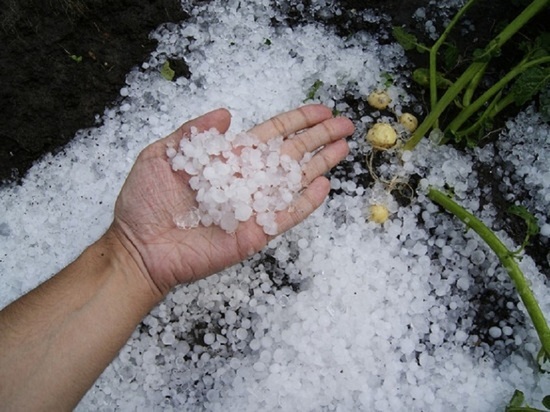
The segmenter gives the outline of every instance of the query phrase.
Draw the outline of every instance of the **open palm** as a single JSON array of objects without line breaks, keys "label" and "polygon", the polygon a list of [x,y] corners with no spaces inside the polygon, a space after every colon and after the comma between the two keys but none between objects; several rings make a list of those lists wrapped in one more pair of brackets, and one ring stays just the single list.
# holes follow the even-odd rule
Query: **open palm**
[{"label": "open palm", "polygon": [[[219,271],[242,260],[263,248],[271,238],[253,219],[240,223],[235,233],[229,234],[216,226],[181,229],[174,222],[174,217],[196,207],[195,195],[188,183],[190,176],[183,172],[173,172],[167,159],[166,150],[168,145],[176,146],[182,138],[187,138],[192,126],[201,131],[214,127],[222,133],[226,132],[230,123],[230,113],[223,109],[219,109],[186,123],[169,136],[149,146],[140,154],[123,187],[116,204],[114,221],[111,230],[121,239],[140,267],[144,275],[165,295],[173,286],[202,278]],[[282,233],[300,222],[317,208],[323,201],[329,192],[329,182],[323,175],[348,154],[348,146],[343,138],[351,134],[355,128],[347,118],[333,118],[330,110],[322,105],[309,105],[277,116],[253,128],[249,132],[264,142],[279,136],[286,138],[281,151],[299,161],[306,152],[313,152],[321,148],[303,168],[302,184],[304,189],[290,208],[277,214],[278,230]]]}]

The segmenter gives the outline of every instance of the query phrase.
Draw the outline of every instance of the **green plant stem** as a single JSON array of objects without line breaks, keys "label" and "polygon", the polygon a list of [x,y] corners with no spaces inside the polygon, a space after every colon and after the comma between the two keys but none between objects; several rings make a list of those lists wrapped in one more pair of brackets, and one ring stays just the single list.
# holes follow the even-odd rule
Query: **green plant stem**
[{"label": "green plant stem", "polygon": [[472,214],[459,205],[446,195],[434,188],[430,188],[428,192],[428,197],[433,201],[441,206],[449,212],[457,217],[478,234],[495,253],[511,278],[522,301],[532,321],[541,342],[543,350],[550,356],[550,329],[535,297],[529,286],[528,282],[518,265],[513,255],[491,230],[482,222]]},{"label": "green plant stem", "polygon": [[[502,111],[507,107],[515,102],[515,98],[512,94],[510,94],[501,99],[496,99],[496,103],[490,106],[483,115],[483,120],[488,119],[493,119]],[[469,135],[468,131],[464,131],[464,136]],[[474,132],[475,130],[471,131]]]},{"label": "green plant stem", "polygon": [[[429,52],[429,67],[430,95],[431,109],[433,110],[437,103],[437,81],[436,83],[437,75],[437,54],[440,48],[444,43],[453,28],[467,11],[477,0],[469,0],[455,15],[442,34],[430,49]],[[437,127],[437,118],[434,127]]]},{"label": "green plant stem", "polygon": [[545,7],[549,4],[550,0],[533,0],[531,4],[528,6],[511,22],[491,41],[485,51],[485,55],[490,56],[496,51],[498,50],[518,31],[533,17]]},{"label": "green plant stem", "polygon": [[[435,51],[437,43],[430,49],[429,58],[429,72],[430,94],[430,105],[432,112],[435,108],[437,103],[438,94],[437,89],[437,66],[436,57],[437,55]],[[434,127],[438,127],[439,122],[437,118],[434,123]]]},{"label": "green plant stem", "polygon": [[[466,129],[455,133],[454,136],[458,138],[462,138],[466,136],[470,136],[483,127],[487,120],[493,118],[497,114],[505,107],[513,102],[513,98],[509,100],[509,96],[501,100],[500,99],[502,93],[499,93],[488,106],[487,108],[478,119],[476,122]],[[445,143],[448,139],[450,135],[444,135],[441,143]],[[498,105],[503,103],[507,105],[501,107]]]},{"label": "green plant stem", "polygon": [[534,66],[550,62],[550,56],[546,56],[527,62],[523,61],[511,70],[502,78],[478,98],[472,103],[463,109],[448,126],[447,130],[454,134],[457,132],[460,127],[488,101],[497,93],[501,90],[513,79],[528,69]]},{"label": "green plant stem", "polygon": [[465,107],[469,106],[471,103],[472,98],[475,92],[485,73],[485,70],[480,70],[474,77],[464,92],[463,98],[462,101],[462,106]]},{"label": "green plant stem", "polygon": [[458,95],[470,82],[473,76],[480,70],[484,70],[487,63],[479,62],[473,62],[466,70],[453,84],[442,97],[417,129],[403,147],[404,150],[413,150],[425,134],[429,131],[439,118],[444,111],[454,100]]},{"label": "green plant stem", "polygon": [[[472,135],[482,128],[484,124],[488,119],[492,119],[497,116],[500,112],[510,105],[515,102],[515,97],[511,94],[507,95],[501,99],[499,94],[494,99],[476,122],[468,128],[462,131],[456,132],[455,136],[461,138]],[[445,135],[442,140],[442,144],[446,142],[447,138]]]},{"label": "green plant stem", "polygon": [[[489,61],[474,61],[447,91],[432,109],[429,114],[407,142],[404,144],[404,150],[412,150],[419,142],[422,138],[436,123],[443,112],[454,100],[458,95],[472,80],[480,70],[484,70]],[[542,9],[549,4],[550,0],[533,0],[533,2],[528,6],[510,23],[490,42],[481,58],[489,60],[492,55],[498,50],[519,30],[534,16]]]}]

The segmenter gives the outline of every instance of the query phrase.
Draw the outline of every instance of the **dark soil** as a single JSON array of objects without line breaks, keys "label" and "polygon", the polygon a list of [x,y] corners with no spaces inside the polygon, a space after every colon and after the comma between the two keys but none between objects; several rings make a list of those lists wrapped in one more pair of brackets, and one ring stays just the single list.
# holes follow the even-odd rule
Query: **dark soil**
[{"label": "dark soil", "polygon": [[130,69],[141,63],[157,44],[148,38],[150,32],[163,22],[179,22],[187,17],[182,10],[178,0],[2,0],[0,4],[0,136],[0,181],[20,179],[32,164],[45,153],[56,151],[70,140],[77,130],[95,125],[95,116],[115,101]]}]

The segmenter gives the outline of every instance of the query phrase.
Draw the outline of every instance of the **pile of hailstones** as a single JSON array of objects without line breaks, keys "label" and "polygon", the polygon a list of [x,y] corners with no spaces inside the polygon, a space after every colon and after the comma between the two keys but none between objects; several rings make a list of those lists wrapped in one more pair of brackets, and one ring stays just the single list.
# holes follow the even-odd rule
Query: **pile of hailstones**
[{"label": "pile of hailstones", "polygon": [[192,129],[190,138],[182,138],[178,149],[170,147],[166,150],[173,171],[183,171],[190,176],[189,185],[195,192],[198,207],[174,216],[174,221],[179,228],[186,229],[202,225],[207,227],[213,224],[230,233],[236,232],[239,222],[244,222],[255,216],[256,223],[263,227],[264,232],[269,235],[277,234],[276,212],[287,209],[301,189],[302,171],[301,164],[287,155],[281,154],[283,137],[274,138],[264,143],[254,136],[246,133],[230,134],[221,134],[215,128],[202,132]]}]

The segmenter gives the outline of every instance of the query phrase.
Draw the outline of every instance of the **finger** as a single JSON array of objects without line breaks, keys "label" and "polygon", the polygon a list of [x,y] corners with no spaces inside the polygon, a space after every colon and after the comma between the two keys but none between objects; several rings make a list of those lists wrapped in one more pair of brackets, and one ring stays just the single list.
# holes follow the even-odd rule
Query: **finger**
[{"label": "finger", "polygon": [[321,147],[353,134],[355,129],[353,123],[348,119],[343,117],[327,119],[321,123],[314,126],[286,141],[283,146],[283,152],[299,162],[306,153],[314,152]]},{"label": "finger", "polygon": [[280,212],[277,217],[278,231],[282,233],[290,229],[300,223],[321,205],[328,194],[330,189],[330,182],[323,175],[313,180],[310,185],[306,188],[295,202],[291,206],[287,211]]},{"label": "finger", "polygon": [[176,130],[168,136],[154,143],[155,149],[165,154],[167,146],[177,146],[183,137],[189,134],[192,127],[196,127],[199,132],[207,130],[211,128],[216,128],[221,133],[225,133],[229,128],[231,120],[231,114],[227,109],[220,108],[193,119],[183,124]]},{"label": "finger", "polygon": [[313,156],[313,157],[302,169],[303,174],[302,183],[305,187],[309,185],[316,178],[323,175],[329,171],[347,156],[349,152],[349,146],[345,140],[341,139],[326,146]]},{"label": "finger", "polygon": [[264,142],[272,138],[279,136],[286,137],[301,130],[311,127],[332,117],[332,113],[330,109],[322,105],[307,105],[278,115],[250,129],[249,133],[254,135]]}]

